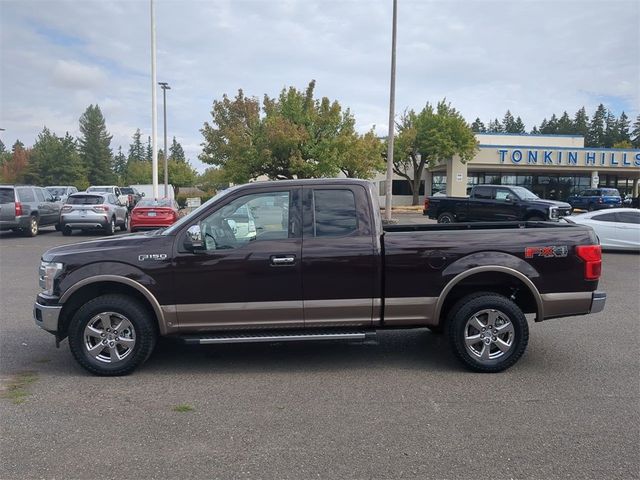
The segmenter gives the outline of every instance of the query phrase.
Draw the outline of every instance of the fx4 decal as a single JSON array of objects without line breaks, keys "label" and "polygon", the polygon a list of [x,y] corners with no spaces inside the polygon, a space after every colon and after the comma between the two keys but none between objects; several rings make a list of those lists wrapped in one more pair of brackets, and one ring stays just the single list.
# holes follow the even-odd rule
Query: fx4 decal
[{"label": "fx4 decal", "polygon": [[525,247],[525,258],[532,258],[536,256],[547,258],[562,257],[567,257],[568,253],[568,246],[544,246],[540,247]]}]

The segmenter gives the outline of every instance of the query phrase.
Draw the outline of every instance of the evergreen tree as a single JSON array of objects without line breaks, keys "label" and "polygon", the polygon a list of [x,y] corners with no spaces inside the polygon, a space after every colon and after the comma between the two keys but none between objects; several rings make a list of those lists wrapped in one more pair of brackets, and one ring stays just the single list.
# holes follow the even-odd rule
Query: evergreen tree
[{"label": "evergreen tree", "polygon": [[616,141],[618,137],[618,124],[614,115],[611,111],[607,111],[605,120],[604,148],[611,148]]},{"label": "evergreen tree", "polygon": [[557,123],[557,128],[555,133],[559,134],[568,135],[573,134],[574,130],[574,126],[572,121],[567,112],[564,110],[563,114]]},{"label": "evergreen tree", "polygon": [[64,137],[59,137],[45,127],[39,135],[32,149],[28,172],[25,176],[25,182],[49,185],[65,185],[88,186],[85,170],[78,153],[76,140],[67,132]]},{"label": "evergreen tree", "polygon": [[551,118],[547,122],[545,118],[540,127],[540,134],[556,134],[558,127],[558,120],[555,114],[552,114]]},{"label": "evergreen tree", "polygon": [[538,126],[534,126],[531,132],[532,135],[539,135],[540,132],[539,131],[537,127]]},{"label": "evergreen tree", "polygon": [[640,113],[636,118],[636,120],[633,125],[633,130],[630,135],[631,139],[631,143],[634,148],[640,148]]},{"label": "evergreen tree", "polygon": [[513,116],[509,110],[508,109],[502,121],[502,126],[503,132],[508,133],[517,133],[515,130],[515,120]]},{"label": "evergreen tree", "polygon": [[0,170],[4,164],[8,161],[10,160],[11,156],[10,152],[7,151],[5,146],[3,142],[0,139]]},{"label": "evergreen tree", "polygon": [[624,111],[623,111],[617,121],[617,125],[616,129],[617,133],[617,137],[615,140],[614,144],[618,143],[629,142],[631,139],[629,131],[630,125],[630,121]]},{"label": "evergreen tree", "polygon": [[586,113],[584,106],[579,110],[577,111],[574,117],[573,124],[573,133],[583,136],[585,139],[588,137],[589,127],[589,118]]},{"label": "evergreen tree", "polygon": [[124,178],[126,171],[128,163],[128,159],[127,158],[122,151],[122,147],[119,145],[118,152],[114,157],[113,168],[113,172],[117,175],[119,183],[123,183]]},{"label": "evergreen tree", "polygon": [[521,117],[518,116],[515,121],[514,126],[514,132],[512,133],[525,134],[526,132],[526,128],[521,118]]},{"label": "evergreen tree", "polygon": [[108,184],[113,183],[114,179],[114,175],[111,169],[112,155],[110,144],[112,137],[108,132],[106,128],[105,120],[97,103],[88,107],[79,120],[80,127],[79,127],[82,137],[78,139],[80,156],[87,171],[87,178],[91,185]]},{"label": "evergreen tree", "polygon": [[151,141],[151,139],[149,135],[148,138],[146,149],[146,153],[145,157],[146,161],[150,162],[151,164],[153,157],[153,151]]},{"label": "evergreen tree", "polygon": [[180,143],[176,139],[174,135],[172,143],[169,149],[169,159],[174,161],[181,162],[185,162],[186,160],[185,154],[183,148]]},{"label": "evergreen tree", "polygon": [[605,120],[607,116],[607,111],[603,104],[600,104],[597,108],[593,116],[589,127],[586,144],[587,147],[603,147],[605,143]]},{"label": "evergreen tree", "polygon": [[129,147],[129,152],[127,160],[128,162],[137,161],[145,161],[145,150],[143,145],[141,141],[141,133],[139,127],[132,137],[133,141]]},{"label": "evergreen tree", "polygon": [[490,121],[487,128],[487,132],[490,133],[503,133],[503,130],[502,125],[498,119],[497,118],[495,119]]}]

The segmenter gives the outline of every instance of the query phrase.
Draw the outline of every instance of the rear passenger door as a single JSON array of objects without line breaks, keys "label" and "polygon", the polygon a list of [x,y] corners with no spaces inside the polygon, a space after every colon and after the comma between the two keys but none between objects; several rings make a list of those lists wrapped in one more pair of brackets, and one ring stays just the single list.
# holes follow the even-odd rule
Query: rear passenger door
[{"label": "rear passenger door", "polygon": [[379,290],[380,286],[379,257],[376,252],[378,242],[367,192],[364,187],[357,185],[335,185],[317,185],[303,188],[303,231],[302,254],[303,300],[305,327],[332,326],[371,326],[376,300],[380,297]]},{"label": "rear passenger door", "polygon": [[485,186],[476,186],[473,191],[473,198],[469,200],[469,221],[489,221],[494,219],[494,204],[495,190],[493,187]]}]

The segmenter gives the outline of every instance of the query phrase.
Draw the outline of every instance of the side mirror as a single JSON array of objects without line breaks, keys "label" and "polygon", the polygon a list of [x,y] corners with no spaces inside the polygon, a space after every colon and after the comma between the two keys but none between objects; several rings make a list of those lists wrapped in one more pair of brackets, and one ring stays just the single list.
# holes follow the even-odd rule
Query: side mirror
[{"label": "side mirror", "polygon": [[143,193],[142,191],[141,196],[144,197],[145,195],[144,191]]},{"label": "side mirror", "polygon": [[201,230],[199,225],[193,225],[188,228],[185,236],[184,243],[184,247],[187,251],[194,252],[204,250],[204,246],[203,244]]}]

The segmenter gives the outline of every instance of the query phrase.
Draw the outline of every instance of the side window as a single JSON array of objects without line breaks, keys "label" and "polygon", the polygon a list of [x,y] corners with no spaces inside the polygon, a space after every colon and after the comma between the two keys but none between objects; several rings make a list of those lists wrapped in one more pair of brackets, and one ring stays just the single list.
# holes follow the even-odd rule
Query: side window
[{"label": "side window", "polygon": [[116,187],[114,191],[115,195],[118,197],[122,194],[121,193],[120,189]]},{"label": "side window", "polygon": [[474,194],[474,198],[479,199],[491,199],[492,197],[491,192],[491,188],[489,187],[477,187],[473,190]]},{"label": "side window", "polygon": [[325,237],[346,236],[356,231],[358,227],[357,215],[355,201],[355,197],[352,191],[347,189],[334,190],[328,189],[317,189],[313,191],[314,217],[314,237]]},{"label": "side window", "polygon": [[631,212],[618,212],[617,215],[618,221],[622,223],[633,224],[640,224],[640,212],[629,211]]},{"label": "side window", "polygon": [[290,192],[286,191],[269,192],[246,195],[238,198],[223,206],[200,222],[200,228],[203,241],[207,250],[231,249],[242,247],[250,242],[283,239],[289,238],[289,216]]},{"label": "side window", "polygon": [[510,190],[502,188],[497,188],[496,191],[496,195],[495,199],[505,201],[510,197],[508,196],[512,195]]},{"label": "side window", "polygon": [[45,189],[40,189],[44,195],[45,201],[50,202],[54,202],[54,199],[52,193]]},{"label": "side window", "polygon": [[37,201],[42,202],[46,201],[45,200],[45,196],[40,188],[36,188],[34,189],[37,200]]},{"label": "side window", "polygon": [[606,213],[593,216],[592,219],[597,221],[608,222],[615,222],[617,221],[616,217],[616,213],[614,213],[608,212],[610,213]]},{"label": "side window", "polygon": [[32,189],[30,188],[22,187],[24,188],[19,188],[17,189],[19,200],[19,201],[24,202],[35,202],[35,197]]},{"label": "side window", "polygon": [[117,198],[112,194],[111,193],[108,197],[108,200],[110,204],[116,205],[117,203]]}]

